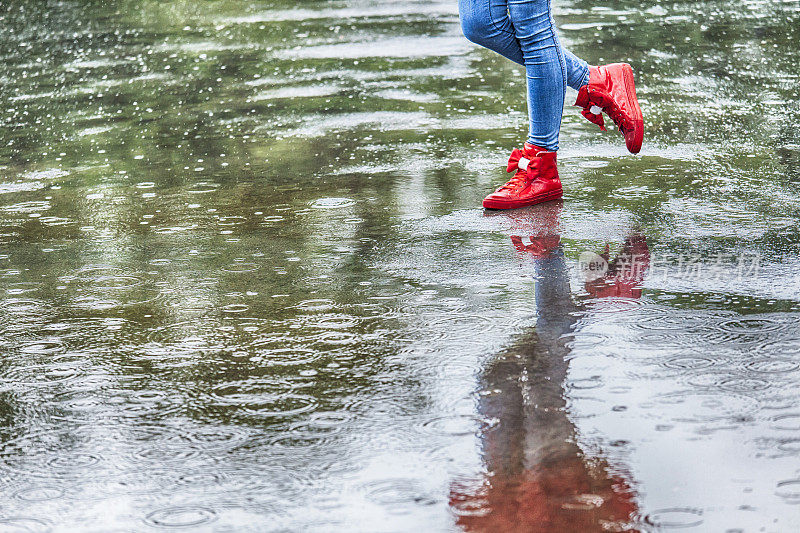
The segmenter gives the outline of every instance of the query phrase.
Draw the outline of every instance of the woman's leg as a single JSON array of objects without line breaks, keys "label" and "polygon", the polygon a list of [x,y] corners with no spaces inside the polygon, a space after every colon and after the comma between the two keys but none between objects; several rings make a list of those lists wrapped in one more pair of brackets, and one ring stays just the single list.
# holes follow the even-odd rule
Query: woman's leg
[{"label": "woman's leg", "polygon": [[522,50],[527,77],[530,126],[528,143],[552,151],[557,151],[567,81],[567,67],[564,53],[559,41],[551,14],[550,0],[508,0],[508,8],[511,22]]},{"label": "woman's leg", "polygon": [[[462,28],[465,35],[470,41],[490,49],[512,61],[521,65],[525,64],[522,48],[509,18],[508,9],[508,0],[459,0],[459,9]],[[563,48],[563,56],[566,64],[567,78],[567,86],[577,90],[588,83],[589,75],[588,64]]]},{"label": "woman's leg", "polygon": [[589,66],[587,62],[579,58],[566,49],[562,47],[562,51],[566,66],[567,80],[567,85],[573,89],[578,90],[589,83]]},{"label": "woman's leg", "polygon": [[466,38],[474,43],[485,47],[519,64],[524,64],[522,51],[508,16],[507,0],[459,0],[459,12],[463,32]]}]

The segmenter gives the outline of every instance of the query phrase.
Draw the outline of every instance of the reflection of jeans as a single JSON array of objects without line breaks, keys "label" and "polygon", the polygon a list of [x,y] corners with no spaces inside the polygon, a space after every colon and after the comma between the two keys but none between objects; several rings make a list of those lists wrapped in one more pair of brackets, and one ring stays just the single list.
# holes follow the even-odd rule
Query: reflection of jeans
[{"label": "reflection of jeans", "polygon": [[469,40],[492,50],[526,67],[528,90],[528,105],[530,121],[529,143],[551,150],[557,150],[566,84],[577,90],[588,83],[589,72],[587,63],[561,47],[551,14],[550,0],[458,0],[462,27],[465,35]]},{"label": "reflection of jeans", "polygon": [[563,251],[560,246],[546,257],[534,259],[535,298],[538,317],[536,329],[538,334],[542,336],[557,338],[568,332],[575,320],[571,313],[575,311],[576,308],[571,298],[571,291],[567,269]]}]

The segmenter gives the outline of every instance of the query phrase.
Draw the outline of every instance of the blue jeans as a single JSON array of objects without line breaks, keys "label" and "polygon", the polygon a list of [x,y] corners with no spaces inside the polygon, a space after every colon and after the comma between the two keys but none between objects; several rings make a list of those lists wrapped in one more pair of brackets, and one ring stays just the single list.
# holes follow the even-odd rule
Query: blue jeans
[{"label": "blue jeans", "polygon": [[526,68],[530,125],[528,142],[553,151],[557,150],[566,86],[577,89],[588,83],[589,75],[588,64],[563,48],[560,43],[551,14],[550,0],[459,0],[459,8],[463,32],[469,40],[496,52]]}]

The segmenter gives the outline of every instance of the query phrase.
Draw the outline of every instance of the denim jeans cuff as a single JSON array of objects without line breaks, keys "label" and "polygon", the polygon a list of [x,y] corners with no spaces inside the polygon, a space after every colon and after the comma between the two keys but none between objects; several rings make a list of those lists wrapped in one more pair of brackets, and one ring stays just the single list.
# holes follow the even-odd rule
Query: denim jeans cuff
[{"label": "denim jeans cuff", "polygon": [[585,68],[585,72],[583,77],[582,78],[580,86],[582,87],[589,84],[590,76],[590,71],[588,65]]}]

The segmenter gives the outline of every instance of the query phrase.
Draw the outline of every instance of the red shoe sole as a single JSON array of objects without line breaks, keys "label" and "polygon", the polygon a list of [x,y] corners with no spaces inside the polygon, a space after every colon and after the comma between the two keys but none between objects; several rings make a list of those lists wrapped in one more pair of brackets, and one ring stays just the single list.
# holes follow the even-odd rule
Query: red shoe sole
[{"label": "red shoe sole", "polygon": [[549,201],[561,199],[563,194],[563,189],[559,189],[525,200],[520,200],[508,202],[503,202],[484,199],[483,203],[483,207],[487,209],[500,210],[514,209],[537,204]]},{"label": "red shoe sole", "polygon": [[628,101],[631,105],[630,111],[633,116],[634,126],[634,130],[625,135],[626,146],[631,153],[635,154],[639,152],[642,146],[644,133],[643,116],[636,93],[633,71],[630,65],[626,63],[622,65],[624,85],[625,87]]}]

